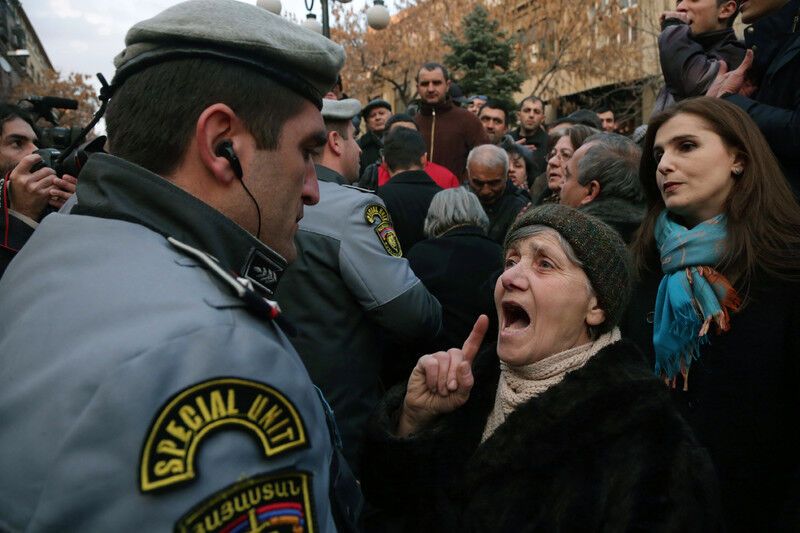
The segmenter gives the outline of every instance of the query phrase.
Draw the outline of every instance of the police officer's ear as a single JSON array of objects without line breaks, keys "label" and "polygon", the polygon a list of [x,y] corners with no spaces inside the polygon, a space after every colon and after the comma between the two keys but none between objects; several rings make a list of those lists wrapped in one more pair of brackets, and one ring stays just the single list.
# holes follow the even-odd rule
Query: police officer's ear
[{"label": "police officer's ear", "polygon": [[428,161],[428,154],[426,151],[420,158],[419,164],[420,162],[420,167],[424,169]]},{"label": "police officer's ear", "polygon": [[246,129],[243,123],[232,109],[224,104],[218,103],[210,106],[204,110],[198,118],[196,125],[195,138],[191,148],[195,150],[201,163],[217,182],[227,185],[237,181],[243,176],[242,161],[248,160],[246,156],[249,150],[255,148],[255,141]]},{"label": "police officer's ear", "polygon": [[337,130],[330,130],[327,134],[327,147],[334,155],[339,156],[343,155],[344,149],[344,140]]}]

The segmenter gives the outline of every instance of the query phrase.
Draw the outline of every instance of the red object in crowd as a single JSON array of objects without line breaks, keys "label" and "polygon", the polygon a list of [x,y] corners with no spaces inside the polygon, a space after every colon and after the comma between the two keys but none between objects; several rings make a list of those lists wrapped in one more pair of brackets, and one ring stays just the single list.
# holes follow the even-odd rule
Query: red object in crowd
[{"label": "red object in crowd", "polygon": [[[428,161],[423,169],[432,179],[438,185],[444,189],[459,187],[461,184],[457,177],[449,170],[444,166]],[[389,173],[384,161],[379,167],[378,172],[378,187],[385,185],[390,179]]]}]

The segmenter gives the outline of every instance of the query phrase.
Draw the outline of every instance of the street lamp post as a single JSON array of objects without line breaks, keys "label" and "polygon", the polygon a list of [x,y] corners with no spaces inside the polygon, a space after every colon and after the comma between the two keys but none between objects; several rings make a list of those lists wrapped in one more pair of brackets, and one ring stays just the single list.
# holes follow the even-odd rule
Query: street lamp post
[{"label": "street lamp post", "polygon": [[[320,0],[322,15],[322,24],[320,25],[316,19],[316,15],[311,12],[314,6],[314,0],[304,0],[306,10],[308,11],[307,18],[303,25],[308,28],[321,34],[330,39],[328,0]],[[367,11],[367,23],[372,29],[381,30],[386,28],[390,21],[390,14],[384,3],[384,0],[373,0],[373,5]],[[274,13],[280,15],[282,7],[280,0],[257,0],[257,5]],[[353,0],[332,0],[345,4]]]},{"label": "street lamp post", "polygon": [[[321,33],[330,39],[330,32],[328,4],[329,0],[320,0],[322,15],[322,24],[320,25],[316,20],[316,16],[311,12],[314,6],[314,0],[304,0],[306,8],[308,12],[306,22],[303,24],[308,28]],[[390,20],[390,15],[388,10],[385,6],[383,0],[373,0],[373,6],[367,10],[367,22],[370,27],[377,30],[385,29],[388,25]],[[353,0],[331,0],[346,4]]]}]

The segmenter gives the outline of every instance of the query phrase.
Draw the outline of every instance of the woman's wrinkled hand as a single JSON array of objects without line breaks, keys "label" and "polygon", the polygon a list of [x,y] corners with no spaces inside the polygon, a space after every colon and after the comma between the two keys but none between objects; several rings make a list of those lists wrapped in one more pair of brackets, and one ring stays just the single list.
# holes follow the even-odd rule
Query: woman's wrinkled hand
[{"label": "woman's wrinkled hand", "polygon": [[488,328],[489,321],[487,315],[480,315],[461,349],[456,348],[423,356],[418,361],[410,376],[396,434],[401,437],[405,437],[428,424],[439,415],[451,412],[466,403],[473,385],[472,364]]}]

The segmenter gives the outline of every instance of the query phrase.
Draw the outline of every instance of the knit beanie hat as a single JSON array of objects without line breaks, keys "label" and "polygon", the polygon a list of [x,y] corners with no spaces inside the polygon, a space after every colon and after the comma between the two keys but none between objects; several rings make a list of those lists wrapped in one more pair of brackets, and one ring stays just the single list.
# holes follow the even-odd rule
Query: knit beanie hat
[{"label": "knit beanie hat", "polygon": [[528,210],[513,223],[507,234],[504,245],[504,252],[508,249],[511,243],[519,239],[518,230],[535,225],[547,226],[558,232],[572,247],[596,293],[599,306],[605,311],[606,319],[598,328],[601,333],[609,331],[618,323],[630,297],[631,289],[631,270],[628,252],[622,239],[614,229],[595,217],[561,204],[546,204]]}]

